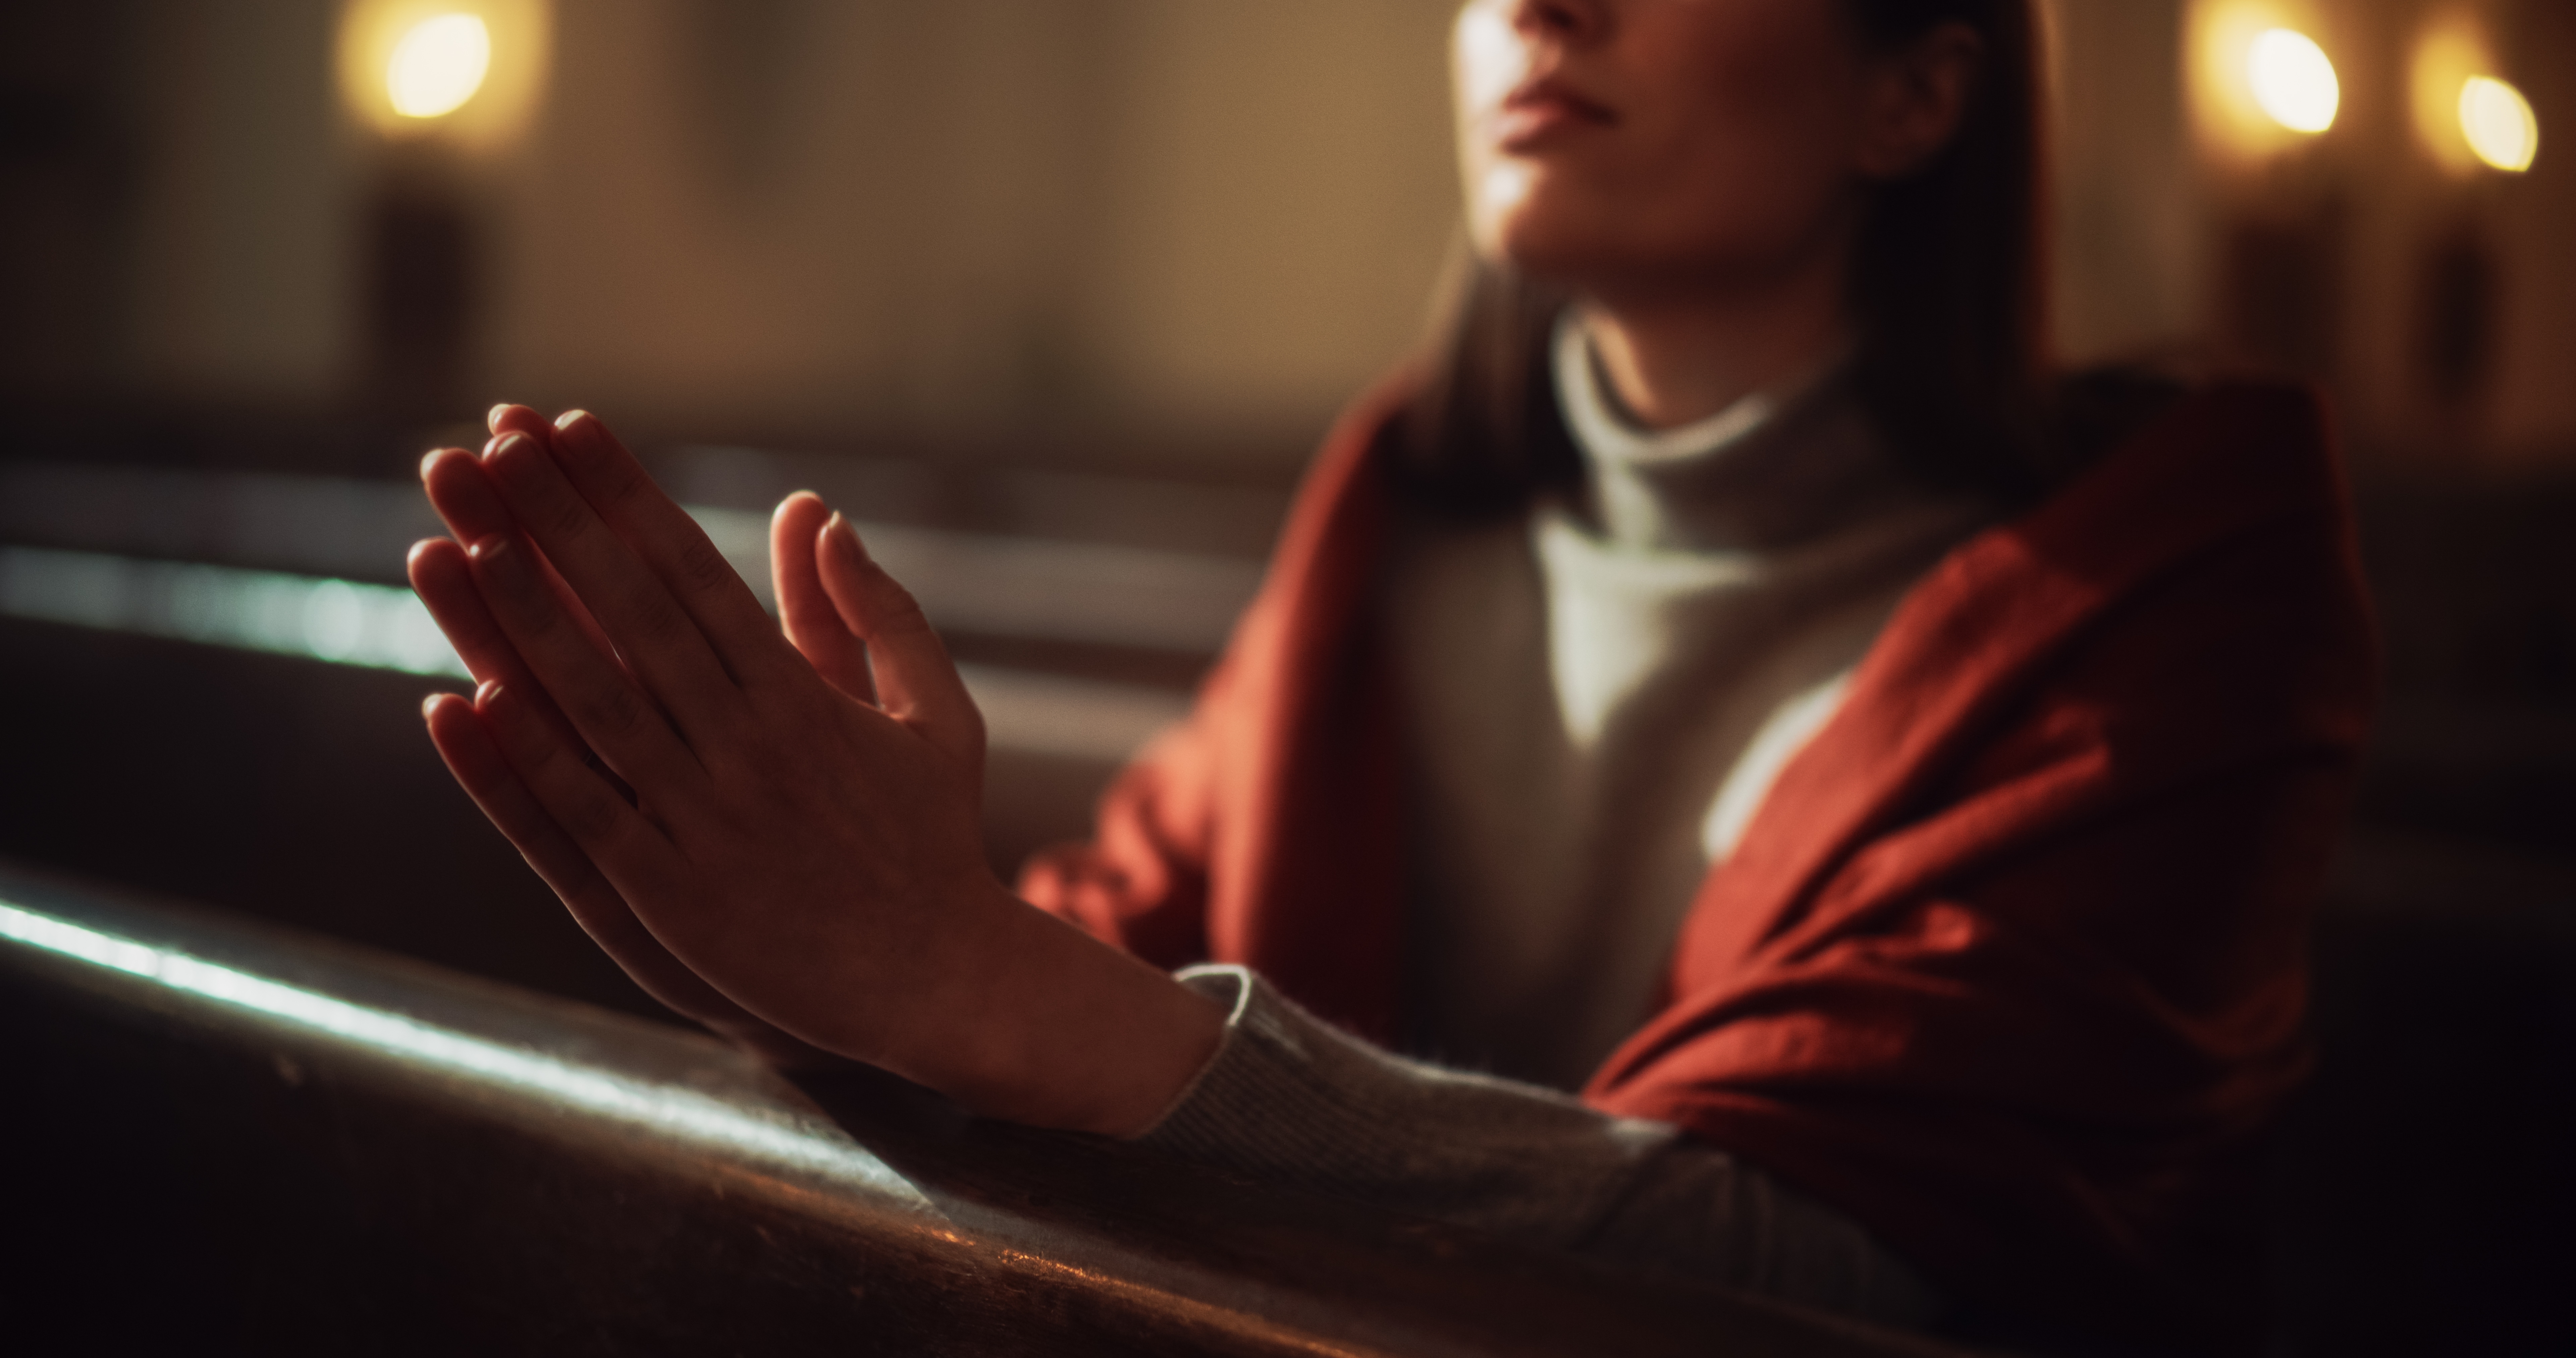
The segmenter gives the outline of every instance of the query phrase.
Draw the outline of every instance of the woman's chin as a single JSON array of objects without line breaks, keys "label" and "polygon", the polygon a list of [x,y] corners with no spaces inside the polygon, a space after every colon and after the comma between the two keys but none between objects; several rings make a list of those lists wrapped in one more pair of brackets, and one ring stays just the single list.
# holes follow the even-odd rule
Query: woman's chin
[{"label": "woman's chin", "polygon": [[1523,224],[1514,229],[1498,230],[1488,237],[1484,250],[1486,256],[1525,276],[1570,287],[1602,271],[1618,253],[1592,233],[1541,224]]},{"label": "woman's chin", "polygon": [[1526,275],[1561,283],[1572,283],[1605,269],[1614,269],[1635,253],[1635,246],[1595,196],[1549,191],[1553,186],[1541,177],[1524,185],[1525,191],[1506,203],[1487,202],[1476,215],[1474,235],[1481,253]]}]

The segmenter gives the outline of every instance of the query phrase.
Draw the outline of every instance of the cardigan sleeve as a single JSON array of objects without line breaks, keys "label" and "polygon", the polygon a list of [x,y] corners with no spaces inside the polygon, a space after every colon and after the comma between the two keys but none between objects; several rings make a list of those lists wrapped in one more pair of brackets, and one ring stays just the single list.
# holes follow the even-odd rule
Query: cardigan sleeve
[{"label": "cardigan sleeve", "polygon": [[1942,1310],[1939,1295],[1852,1221],[1669,1123],[1604,1114],[1556,1090],[1407,1061],[1322,1022],[1241,966],[1185,969],[1181,981],[1229,1008],[1227,1031],[1216,1055],[1140,1142],[1152,1149],[1288,1187],[1358,1200],[1630,1271],[1717,1285],[1902,1327],[1930,1325]]}]

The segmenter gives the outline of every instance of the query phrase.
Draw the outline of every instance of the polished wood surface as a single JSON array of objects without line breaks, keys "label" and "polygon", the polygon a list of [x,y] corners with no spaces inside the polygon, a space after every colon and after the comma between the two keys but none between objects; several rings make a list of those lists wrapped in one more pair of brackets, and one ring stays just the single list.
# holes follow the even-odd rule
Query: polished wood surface
[{"label": "polished wood surface", "polygon": [[0,1346],[12,1351],[724,1353],[1571,1354],[1895,1355],[1938,1352],[1921,1342],[1710,1290],[1642,1284],[1428,1223],[1227,1179],[1109,1142],[969,1119],[930,1094],[861,1068],[784,1078],[708,1037],[216,913],[120,897],[60,879],[0,868],[0,1038],[9,1065]]}]

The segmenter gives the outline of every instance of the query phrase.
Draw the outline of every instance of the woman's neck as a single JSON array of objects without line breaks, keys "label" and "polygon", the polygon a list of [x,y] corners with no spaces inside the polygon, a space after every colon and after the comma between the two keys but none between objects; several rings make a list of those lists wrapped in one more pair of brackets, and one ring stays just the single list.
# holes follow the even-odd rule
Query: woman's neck
[{"label": "woman's neck", "polygon": [[1747,394],[1783,383],[1821,367],[1846,345],[1843,253],[1828,249],[1810,264],[1755,282],[1696,288],[1670,285],[1587,293],[1579,305],[1593,353],[1623,412],[1649,431],[1678,427],[1717,413]]}]

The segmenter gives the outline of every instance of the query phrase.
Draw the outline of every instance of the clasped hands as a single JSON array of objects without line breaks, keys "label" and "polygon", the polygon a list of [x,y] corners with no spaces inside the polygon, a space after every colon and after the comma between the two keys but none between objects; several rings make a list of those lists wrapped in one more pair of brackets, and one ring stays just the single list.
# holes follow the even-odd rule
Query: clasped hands
[{"label": "clasped hands", "polygon": [[849,523],[809,492],[789,496],[774,514],[770,547],[781,628],[698,527],[595,416],[575,410],[551,424],[525,406],[499,406],[482,454],[442,448],[421,464],[428,495],[452,534],[412,548],[410,579],[480,685],[473,699],[434,694],[423,706],[432,740],[457,780],[615,962],[662,1003],[783,1064],[844,1057],[888,1068],[990,1116],[1120,1136],[1148,1127],[1215,1049],[1223,1023],[1214,1006],[1165,975],[1013,897],[984,864],[978,829],[983,723],[943,645],[907,592],[870,558]]}]

